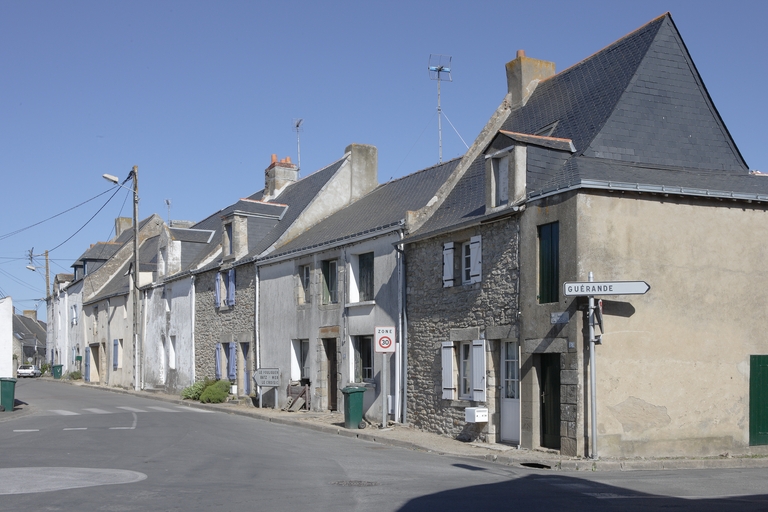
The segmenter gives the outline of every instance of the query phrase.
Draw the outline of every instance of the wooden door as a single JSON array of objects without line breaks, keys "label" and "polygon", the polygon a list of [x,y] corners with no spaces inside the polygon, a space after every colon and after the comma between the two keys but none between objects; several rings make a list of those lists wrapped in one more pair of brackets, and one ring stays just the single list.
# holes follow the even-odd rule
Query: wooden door
[{"label": "wooden door", "polygon": [[750,355],[750,383],[749,406],[749,432],[750,436],[749,445],[764,445],[768,444],[768,355]]},{"label": "wooden door", "polygon": [[560,450],[560,354],[541,354],[541,374],[540,389],[541,401],[540,405],[541,431],[541,446],[553,449]]},{"label": "wooden door", "polygon": [[327,374],[326,378],[328,395],[328,410],[334,411],[338,410],[338,370],[337,363],[336,342],[336,338],[325,338],[323,342],[327,364]]}]

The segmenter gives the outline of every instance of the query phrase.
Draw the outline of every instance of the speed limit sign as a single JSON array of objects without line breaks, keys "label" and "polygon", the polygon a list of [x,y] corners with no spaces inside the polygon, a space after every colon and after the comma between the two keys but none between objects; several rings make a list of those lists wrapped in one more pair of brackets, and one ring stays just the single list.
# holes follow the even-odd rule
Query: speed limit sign
[{"label": "speed limit sign", "polygon": [[375,327],[375,353],[390,353],[395,352],[395,327]]}]

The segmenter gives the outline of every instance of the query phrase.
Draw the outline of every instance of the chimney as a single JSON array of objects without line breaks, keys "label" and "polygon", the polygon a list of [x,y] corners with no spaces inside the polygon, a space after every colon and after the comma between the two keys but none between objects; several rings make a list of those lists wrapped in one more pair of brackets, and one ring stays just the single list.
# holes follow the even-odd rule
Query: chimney
[{"label": "chimney", "polygon": [[518,50],[516,58],[506,64],[506,70],[508,89],[512,106],[524,106],[540,81],[555,75],[555,63],[526,57],[524,50]]},{"label": "chimney", "polygon": [[278,161],[276,153],[271,155],[271,163],[265,171],[265,198],[275,198],[285,186],[298,180],[298,168],[295,164],[291,163],[290,156]]},{"label": "chimney", "polygon": [[345,153],[350,153],[351,184],[350,197],[350,202],[353,202],[367,194],[378,186],[378,158],[377,149],[375,146],[363,144],[351,144],[345,149]]},{"label": "chimney", "polygon": [[37,321],[37,311],[35,310],[23,310],[23,316],[31,319],[35,321]]},{"label": "chimney", "polygon": [[115,235],[113,240],[117,239],[122,233],[132,227],[132,218],[128,217],[119,217],[115,219]]}]

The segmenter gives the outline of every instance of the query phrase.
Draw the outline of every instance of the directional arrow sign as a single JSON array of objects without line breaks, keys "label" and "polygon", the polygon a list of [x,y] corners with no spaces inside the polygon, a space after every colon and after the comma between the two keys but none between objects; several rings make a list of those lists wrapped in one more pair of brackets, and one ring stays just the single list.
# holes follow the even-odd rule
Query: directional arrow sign
[{"label": "directional arrow sign", "polygon": [[565,282],[563,285],[563,294],[566,296],[584,296],[607,295],[635,295],[644,294],[650,289],[650,285],[643,281],[616,281],[612,282]]}]

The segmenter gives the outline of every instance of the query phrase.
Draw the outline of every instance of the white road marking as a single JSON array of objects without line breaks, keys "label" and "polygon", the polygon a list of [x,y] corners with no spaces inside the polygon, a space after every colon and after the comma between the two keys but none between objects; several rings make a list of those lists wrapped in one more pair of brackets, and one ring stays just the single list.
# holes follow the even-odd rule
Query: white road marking
[{"label": "white road marking", "polygon": [[17,430],[13,430],[13,432],[39,432],[39,429],[19,429]]},{"label": "white road marking", "polygon": [[142,409],[125,406],[117,406],[118,409],[120,409],[132,412],[147,412],[146,410]]},{"label": "white road marking", "polygon": [[83,430],[87,430],[87,427],[76,427],[72,428],[63,428],[64,431]]},{"label": "white road marking", "polygon": [[212,411],[185,406],[175,406],[178,408],[182,409],[186,411],[190,411],[204,413],[214,413],[214,411]]},{"label": "white road marking", "polygon": [[87,411],[96,414],[112,414],[112,412],[111,411],[107,411],[103,409],[93,408],[85,408],[84,411]]},{"label": "white road marking", "polygon": [[136,428],[138,416],[135,412],[133,414],[132,412],[133,418],[133,422],[131,427],[110,427],[111,430],[132,430]]},{"label": "white road marking", "polygon": [[66,415],[64,416],[71,415],[80,415],[80,413],[70,411],[66,410],[49,410],[49,412],[52,412],[61,415]]},{"label": "white road marking", "polygon": [[173,409],[168,408],[159,406],[149,406],[148,408],[156,411],[165,412],[180,412]]}]

